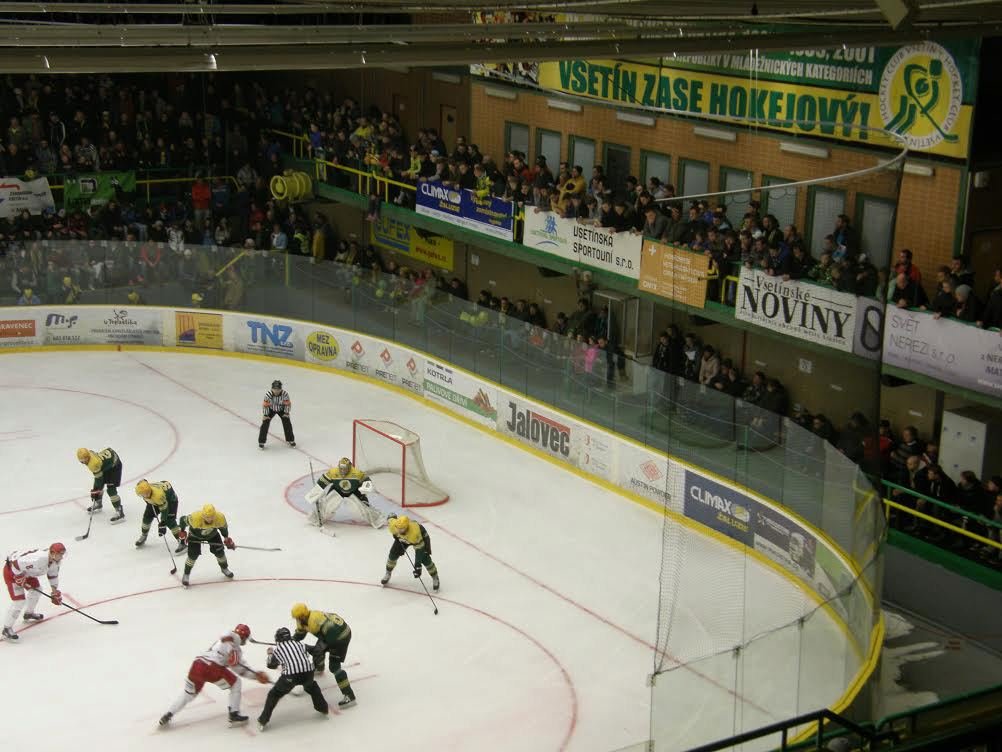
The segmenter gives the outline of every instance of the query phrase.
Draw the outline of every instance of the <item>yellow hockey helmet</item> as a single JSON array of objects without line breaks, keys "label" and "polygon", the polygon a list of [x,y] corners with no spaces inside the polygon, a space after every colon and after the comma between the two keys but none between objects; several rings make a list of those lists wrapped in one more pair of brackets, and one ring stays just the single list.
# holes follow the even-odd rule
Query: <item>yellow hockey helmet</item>
[{"label": "yellow hockey helmet", "polygon": [[408,516],[399,516],[389,521],[389,525],[393,533],[398,534],[403,534],[408,530],[410,523]]},{"label": "yellow hockey helmet", "polygon": [[153,491],[152,487],[146,479],[142,479],[137,484],[135,488],[135,493],[139,496],[145,499],[149,499],[152,497]]},{"label": "yellow hockey helmet", "polygon": [[216,515],[216,511],[215,507],[211,504],[206,504],[201,508],[201,513],[203,521],[211,523]]},{"label": "yellow hockey helmet", "polygon": [[291,616],[298,621],[299,620],[305,620],[309,615],[310,611],[308,607],[305,603],[297,603],[292,606],[291,612]]},{"label": "yellow hockey helmet", "polygon": [[346,476],[351,472],[352,468],[352,464],[351,460],[346,457],[342,457],[339,461],[338,466],[338,471],[341,476]]},{"label": "yellow hockey helmet", "polygon": [[86,448],[78,448],[76,452],[76,456],[79,462],[83,464],[89,464],[91,452]]}]

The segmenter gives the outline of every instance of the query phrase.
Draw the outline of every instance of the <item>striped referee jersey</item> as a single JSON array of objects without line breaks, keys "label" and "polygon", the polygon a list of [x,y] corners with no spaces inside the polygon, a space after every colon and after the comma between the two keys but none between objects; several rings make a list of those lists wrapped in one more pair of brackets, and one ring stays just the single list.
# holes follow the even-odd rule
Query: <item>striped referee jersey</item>
[{"label": "striped referee jersey", "polygon": [[290,640],[285,640],[274,646],[270,662],[276,663],[281,667],[283,675],[294,675],[308,672],[312,674],[314,670],[314,661],[312,656],[301,642]]},{"label": "striped referee jersey", "polygon": [[262,407],[264,415],[267,416],[270,411],[282,415],[291,415],[291,399],[288,392],[283,389],[280,394],[276,395],[270,388],[264,395]]}]

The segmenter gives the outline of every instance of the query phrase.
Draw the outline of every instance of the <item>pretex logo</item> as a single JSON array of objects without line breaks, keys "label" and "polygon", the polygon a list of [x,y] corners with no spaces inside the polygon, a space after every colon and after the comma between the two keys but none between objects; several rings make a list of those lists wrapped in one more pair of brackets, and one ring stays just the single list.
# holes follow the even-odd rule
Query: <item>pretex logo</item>
[{"label": "pretex logo", "polygon": [[961,111],[963,99],[963,82],[955,61],[947,50],[933,41],[900,48],[889,60],[882,74],[879,91],[880,114],[886,129],[903,137],[909,148],[919,150],[930,149],[941,142],[956,143],[960,138],[953,130]]},{"label": "pretex logo", "polygon": [[370,366],[366,365],[363,361],[366,351],[360,340],[356,339],[350,347],[351,357],[345,360],[345,367],[362,374],[368,375],[371,370]]}]

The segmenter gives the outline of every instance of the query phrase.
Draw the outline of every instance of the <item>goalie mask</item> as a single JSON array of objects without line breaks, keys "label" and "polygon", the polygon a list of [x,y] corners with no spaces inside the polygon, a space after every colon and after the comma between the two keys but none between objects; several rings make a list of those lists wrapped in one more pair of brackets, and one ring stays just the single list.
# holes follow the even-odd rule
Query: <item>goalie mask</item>
[{"label": "goalie mask", "polygon": [[338,464],[338,472],[340,476],[345,477],[351,472],[352,468],[352,463],[349,459],[345,457],[340,460]]}]

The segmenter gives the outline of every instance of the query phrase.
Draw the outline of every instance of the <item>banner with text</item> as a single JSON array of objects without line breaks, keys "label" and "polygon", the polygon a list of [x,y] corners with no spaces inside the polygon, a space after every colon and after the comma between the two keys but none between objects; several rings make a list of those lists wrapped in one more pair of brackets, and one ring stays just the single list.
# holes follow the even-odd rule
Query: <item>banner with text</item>
[{"label": "banner with text", "polygon": [[136,192],[136,179],[134,171],[127,172],[115,172],[84,174],[66,177],[64,188],[64,207],[68,212],[77,211],[87,211],[90,207],[103,205],[112,200],[119,200],[119,194],[127,194]]},{"label": "banner with text", "polygon": [[5,308],[4,313],[4,318],[0,318],[0,347],[18,347],[36,345],[41,343],[41,333],[34,313],[23,314],[17,309]]},{"label": "banner with text", "polygon": [[302,341],[296,327],[289,323],[251,316],[234,316],[232,320],[234,328],[234,349],[238,352],[274,356],[296,360],[304,360]]},{"label": "banner with text", "polygon": [[907,46],[888,48],[852,48],[852,60],[846,60],[848,49],[789,52],[785,58],[723,54],[689,58],[712,64],[687,64],[673,57],[641,62],[608,59],[594,60],[582,59],[540,63],[537,82],[542,89],[624,105],[739,122],[755,121],[762,127],[798,134],[890,147],[897,143],[877,130],[887,130],[902,138],[910,149],[960,159],[968,155],[977,79],[978,43],[959,43],[945,46],[929,41]]},{"label": "banner with text", "polygon": [[524,221],[523,245],[559,256],[572,262],[639,280],[642,237],[627,231],[616,233],[609,229],[581,223],[571,219],[562,218],[551,212],[538,212],[527,210]]},{"label": "banner with text", "polygon": [[998,333],[944,318],[936,319],[932,313],[888,308],[884,336],[883,363],[926,375],[957,386],[996,396],[1002,396],[1002,336]]},{"label": "banner with text", "polygon": [[370,223],[370,242],[377,247],[403,254],[419,262],[426,263],[451,272],[454,268],[454,244],[452,239],[416,228],[408,224],[382,215]]},{"label": "banner with text", "polygon": [[55,204],[47,178],[42,178],[26,181],[10,177],[0,177],[0,218],[11,219],[27,209],[32,215],[37,215],[47,210],[55,210]]},{"label": "banner with text", "polygon": [[497,426],[497,390],[484,385],[470,376],[446,364],[428,359],[425,363],[423,386],[425,396],[431,401],[446,406],[462,415],[492,428]]},{"label": "banner with text", "polygon": [[[112,344],[142,344],[159,346],[163,344],[162,315],[157,309],[131,308],[94,309],[85,307],[79,315],[78,324],[82,330],[83,341],[89,343]],[[53,317],[51,313],[46,319],[46,337],[48,340],[49,324]],[[72,326],[66,330],[67,334],[72,331]]]},{"label": "banner with text", "polygon": [[741,268],[735,312],[735,318],[801,339],[852,353],[856,324],[857,297],[853,294],[840,292],[828,287],[770,276],[763,271]]},{"label": "banner with text", "polygon": [[416,198],[416,213],[428,216],[480,233],[503,240],[512,241],[514,237],[513,203],[495,197],[477,198],[473,191],[447,188],[437,183],[421,182],[417,185]]},{"label": "banner with text", "polygon": [[648,292],[698,308],[703,308],[705,304],[708,279],[708,259],[702,254],[683,248],[645,239],[642,244],[639,280],[639,289]]},{"label": "banner with text", "polygon": [[224,331],[223,316],[219,314],[190,311],[175,311],[175,337],[177,346],[220,350],[224,349]]},{"label": "banner with text", "polygon": [[526,445],[539,450],[561,461],[576,466],[578,461],[579,445],[581,439],[580,426],[562,415],[556,414],[552,415],[542,407],[509,393],[501,392],[498,397],[504,402],[499,406],[496,426],[498,431]]}]

